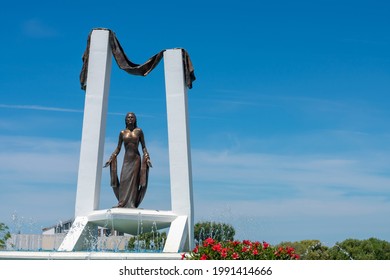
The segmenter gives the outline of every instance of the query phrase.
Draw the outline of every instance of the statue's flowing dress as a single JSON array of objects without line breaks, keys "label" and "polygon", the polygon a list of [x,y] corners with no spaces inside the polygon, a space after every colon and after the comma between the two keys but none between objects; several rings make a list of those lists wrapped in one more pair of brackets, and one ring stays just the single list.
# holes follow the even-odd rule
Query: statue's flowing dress
[{"label": "statue's flowing dress", "polygon": [[139,142],[139,138],[137,133],[132,133],[126,134],[126,132],[123,136],[123,141],[125,152],[121,173],[120,177],[119,194],[119,201],[118,205],[122,207],[129,208],[136,208],[140,202],[138,198],[139,194],[140,179],[141,161],[141,157],[138,148]]}]

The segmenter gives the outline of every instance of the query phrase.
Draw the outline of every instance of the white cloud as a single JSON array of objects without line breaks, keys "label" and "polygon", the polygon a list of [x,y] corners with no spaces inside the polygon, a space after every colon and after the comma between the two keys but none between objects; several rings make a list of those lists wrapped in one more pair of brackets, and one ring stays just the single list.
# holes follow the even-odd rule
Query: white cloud
[{"label": "white cloud", "polygon": [[198,150],[193,152],[195,207],[196,219],[226,222],[233,224],[237,232],[237,238],[263,238],[267,241],[275,243],[287,240],[318,239],[329,244],[348,238],[365,238],[374,237],[386,239],[390,232],[390,228],[384,222],[390,214],[390,175],[388,171],[390,152],[378,153],[370,148],[366,150],[353,153],[323,154],[292,154],[242,153],[230,151],[206,151]]},{"label": "white cloud", "polygon": [[328,194],[328,196],[314,196],[307,198],[274,199],[258,201],[242,200],[220,201],[196,201],[196,220],[202,220],[230,223],[236,230],[236,239],[264,240],[275,244],[284,241],[290,241],[308,239],[317,239],[329,245],[347,238],[364,238],[375,237],[387,240],[390,233],[387,221],[390,212],[389,201],[363,198],[349,199],[343,199]]},{"label": "white cloud", "polygon": [[0,161],[7,163],[1,168],[4,175],[3,182],[12,183],[12,182],[51,183],[61,182],[62,183],[68,182],[72,176],[77,171],[78,163],[79,142],[75,141],[69,141],[58,139],[52,139],[36,137],[0,137],[1,148],[0,153]]},{"label": "white cloud", "polygon": [[48,25],[44,22],[41,20],[37,18],[32,18],[22,23],[22,30],[24,34],[30,37],[41,38],[57,36],[57,31],[52,27]]},{"label": "white cloud", "polygon": [[75,109],[63,108],[55,107],[51,107],[36,105],[16,105],[0,104],[0,108],[14,109],[21,110],[29,110],[48,111],[64,112],[77,113],[83,113],[83,110]]},{"label": "white cloud", "polygon": [[[194,164],[194,174],[201,174],[200,180],[205,180],[211,183],[219,183],[238,184],[237,187],[247,185],[270,186],[277,185],[292,186],[297,188],[318,187],[338,187],[371,192],[380,191],[387,191],[390,181],[390,174],[377,174],[377,170],[385,169],[390,160],[384,161],[383,156],[374,154],[369,156],[361,157],[342,155],[282,155],[229,152],[217,152],[195,151],[193,156]],[[379,160],[383,165],[378,167]]]}]

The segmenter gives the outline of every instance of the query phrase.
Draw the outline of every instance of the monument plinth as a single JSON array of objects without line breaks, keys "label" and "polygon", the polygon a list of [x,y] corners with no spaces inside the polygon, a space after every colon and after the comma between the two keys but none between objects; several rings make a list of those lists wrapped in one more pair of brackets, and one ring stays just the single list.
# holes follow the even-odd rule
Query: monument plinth
[{"label": "monument plinth", "polygon": [[[79,251],[84,250],[91,232],[98,226],[109,228],[134,235],[139,233],[139,224],[141,219],[144,231],[153,226],[158,229],[170,228],[163,252],[174,253],[191,250],[194,246],[193,226],[194,226],[191,164],[187,101],[187,87],[185,63],[185,54],[183,49],[171,49],[163,51],[166,93],[170,177],[171,199],[171,211],[165,211],[130,208],[99,209],[100,189],[102,172],[105,131],[109,91],[112,53],[117,51],[116,46],[118,42],[113,40],[111,31],[106,29],[95,29],[91,32],[89,40],[85,104],[82,135],[74,223],[58,250],[63,251]],[[153,62],[153,70],[156,62]]]}]

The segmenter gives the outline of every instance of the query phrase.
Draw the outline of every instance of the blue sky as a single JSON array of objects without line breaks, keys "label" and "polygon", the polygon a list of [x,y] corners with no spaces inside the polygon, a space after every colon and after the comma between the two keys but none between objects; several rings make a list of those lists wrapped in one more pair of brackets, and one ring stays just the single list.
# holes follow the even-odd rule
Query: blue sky
[{"label": "blue sky", "polygon": [[[329,245],[347,238],[365,239],[371,237],[390,240],[390,55],[390,4],[385,1],[220,1],[201,1],[186,2],[173,0],[162,4],[157,1],[120,1],[110,4],[106,1],[20,1],[4,3],[0,12],[0,24],[4,28],[1,42],[0,99],[0,220],[17,229],[17,221],[24,225],[22,232],[38,232],[43,228],[73,217],[74,212],[84,101],[84,95],[78,80],[82,64],[81,59],[89,32],[96,27],[110,28],[115,32],[129,58],[136,63],[142,63],[160,50],[181,47],[188,51],[194,65],[197,79],[188,94],[190,120],[195,210],[195,221],[211,220],[230,223],[236,228],[236,238],[272,242],[318,239]],[[105,145],[105,159],[114,151],[119,131],[124,127],[125,112],[133,111],[137,114],[139,126],[144,130],[146,141],[154,166],[151,171],[149,190],[141,207],[164,210],[170,208],[170,203],[164,77],[162,62],[148,77],[130,76],[113,64]],[[108,170],[103,171],[100,208],[105,209],[117,204],[109,185]]]}]

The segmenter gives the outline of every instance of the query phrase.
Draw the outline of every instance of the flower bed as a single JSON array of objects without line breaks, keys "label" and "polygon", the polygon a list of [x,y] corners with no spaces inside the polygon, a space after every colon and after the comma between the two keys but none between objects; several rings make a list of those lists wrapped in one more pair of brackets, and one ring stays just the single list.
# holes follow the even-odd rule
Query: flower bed
[{"label": "flower bed", "polygon": [[261,242],[257,241],[253,242],[248,240],[238,241],[228,241],[218,242],[211,238],[208,238],[203,241],[202,245],[198,245],[189,253],[182,254],[182,259],[191,260],[295,260],[299,259],[299,255],[295,253],[295,249],[287,246],[283,247],[274,247],[266,242]]}]

